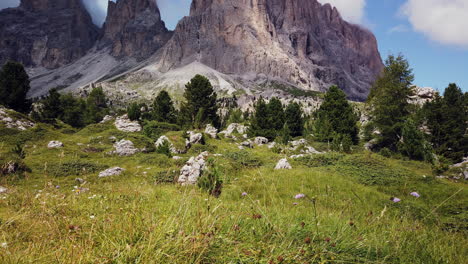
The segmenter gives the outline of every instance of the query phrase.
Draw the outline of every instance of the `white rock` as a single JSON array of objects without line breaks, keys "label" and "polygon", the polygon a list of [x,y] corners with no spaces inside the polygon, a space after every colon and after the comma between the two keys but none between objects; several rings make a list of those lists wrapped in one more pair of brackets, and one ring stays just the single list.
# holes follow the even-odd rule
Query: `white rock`
[{"label": "white rock", "polygon": [[244,147],[253,148],[253,142],[249,140],[242,142],[239,144]]},{"label": "white rock", "polygon": [[64,146],[64,144],[62,142],[58,141],[50,141],[48,144],[48,148],[50,149],[59,148],[63,148]]},{"label": "white rock", "polygon": [[141,125],[136,121],[132,121],[128,118],[127,114],[117,118],[114,124],[118,130],[125,132],[140,132],[142,129]]},{"label": "white rock", "polygon": [[8,192],[8,189],[4,187],[0,186],[0,193],[4,193]]},{"label": "white rock", "polygon": [[197,144],[201,144],[203,140],[203,135],[201,133],[197,133],[192,131],[190,131],[186,133],[190,134],[189,135],[189,139],[186,140],[186,147],[188,148],[192,145]]},{"label": "white rock", "polygon": [[179,156],[173,156],[172,159],[176,160],[180,160],[183,158]]},{"label": "white rock", "polygon": [[268,143],[269,142],[267,138],[263,137],[257,137],[254,139],[254,143],[257,145],[263,145]]},{"label": "white rock", "polygon": [[108,169],[99,173],[99,178],[107,177],[112,176],[117,176],[121,174],[125,171],[125,169],[118,167],[114,167],[109,169]]},{"label": "white rock", "polygon": [[288,170],[292,169],[292,167],[289,163],[287,159],[281,159],[277,164],[275,168],[275,170],[287,169]]},{"label": "white rock", "polygon": [[209,124],[208,124],[205,129],[205,133],[209,135],[210,137],[215,139],[217,137],[218,129],[217,129],[211,125]]},{"label": "white rock", "polygon": [[221,132],[220,133],[224,134],[227,138],[232,137],[232,134],[235,133],[243,134],[247,133],[248,127],[241,124],[235,123],[231,123],[227,128],[227,129]]},{"label": "white rock", "polygon": [[110,121],[114,119],[112,116],[108,115],[106,115],[100,123],[105,123]]},{"label": "white rock", "polygon": [[139,149],[135,148],[133,142],[124,139],[120,141],[115,143],[114,146],[115,150],[111,153],[121,156],[129,156],[133,155],[138,152],[139,152]]},{"label": "white rock", "polygon": [[180,175],[178,180],[178,184],[179,183],[183,185],[193,185],[197,183],[198,179],[202,174],[206,164],[205,160],[208,155],[209,155],[208,152],[204,152],[202,153],[196,157],[191,157],[180,171]]},{"label": "white rock", "polygon": [[278,144],[276,142],[272,142],[268,144],[268,148],[271,149],[272,149]]},{"label": "white rock", "polygon": [[290,156],[290,158],[295,159],[304,157],[307,155],[301,154],[297,155],[294,155]]},{"label": "white rock", "polygon": [[0,107],[0,123],[2,123],[8,128],[16,129],[21,130],[25,130],[31,128],[35,126],[35,123],[23,118],[17,119],[16,120],[10,116],[9,115],[6,108],[2,107]]},{"label": "white rock", "polygon": [[167,136],[161,136],[155,143],[155,147],[157,148],[163,145],[165,141],[169,143],[170,151],[174,154],[179,153],[175,148],[172,143]]}]

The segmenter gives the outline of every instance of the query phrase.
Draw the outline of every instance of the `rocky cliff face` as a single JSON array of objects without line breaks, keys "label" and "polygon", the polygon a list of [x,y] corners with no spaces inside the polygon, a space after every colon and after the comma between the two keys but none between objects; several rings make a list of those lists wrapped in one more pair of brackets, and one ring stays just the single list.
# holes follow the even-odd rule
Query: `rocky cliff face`
[{"label": "rocky cliff face", "polygon": [[225,74],[233,75],[250,80],[266,79],[283,81],[303,89],[321,91],[326,90],[331,85],[336,84],[347,93],[350,99],[361,100],[365,99],[372,83],[383,67],[375,37],[368,31],[343,20],[337,10],[329,5],[322,5],[315,0],[193,0],[190,15],[180,21],[172,38],[159,54],[158,68],[162,71],[168,71],[197,61]]},{"label": "rocky cliff face", "polygon": [[108,6],[108,13],[103,30],[103,36],[99,46],[111,46],[113,56],[118,57],[130,56],[138,60],[142,60],[147,58],[164,45],[170,38],[172,34],[165,26],[164,22],[161,19],[159,8],[154,0],[118,0],[117,2],[109,1]]},{"label": "rocky cliff face", "polygon": [[26,66],[35,67],[44,67],[50,69],[61,67],[82,57],[95,43],[99,35],[98,28],[93,24],[90,16],[80,0],[22,0],[19,8],[11,8],[0,11],[0,65],[9,59],[21,62]]}]

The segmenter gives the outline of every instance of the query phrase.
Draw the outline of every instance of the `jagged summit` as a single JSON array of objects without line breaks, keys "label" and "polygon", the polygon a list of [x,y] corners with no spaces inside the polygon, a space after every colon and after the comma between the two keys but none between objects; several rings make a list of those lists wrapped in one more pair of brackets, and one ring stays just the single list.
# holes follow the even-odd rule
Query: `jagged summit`
[{"label": "jagged summit", "polygon": [[165,23],[161,20],[161,16],[156,1],[152,0],[118,0],[117,2],[109,1],[107,17],[103,29],[103,35],[100,45],[103,46],[110,45],[112,48],[112,55],[116,57],[130,56],[139,60],[143,60],[150,56],[167,42],[171,36],[171,32],[166,28]]},{"label": "jagged summit", "polygon": [[93,24],[90,16],[80,0],[22,0],[20,6],[16,8],[11,8],[0,11],[0,65],[9,59],[18,61],[29,67],[44,67],[50,69],[61,67],[82,57],[94,44],[98,37],[99,33],[98,28]]},{"label": "jagged summit", "polygon": [[230,1],[224,0],[193,0],[191,8],[190,16],[183,18],[179,23],[171,40],[162,50],[159,63],[161,70],[165,71],[198,61],[223,73],[246,77],[279,79],[306,90],[325,90],[331,85],[336,84],[346,91],[351,99],[361,100],[366,97],[372,82],[383,68],[375,37],[368,31],[343,20],[336,9],[327,4],[323,5],[315,0],[247,0]]}]

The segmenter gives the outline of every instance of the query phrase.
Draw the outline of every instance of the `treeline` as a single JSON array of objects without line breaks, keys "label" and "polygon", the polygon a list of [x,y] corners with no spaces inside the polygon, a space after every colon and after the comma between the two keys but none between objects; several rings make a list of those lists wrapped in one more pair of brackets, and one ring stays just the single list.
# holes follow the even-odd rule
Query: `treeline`
[{"label": "treeline", "polygon": [[[324,100],[319,109],[310,115],[305,114],[300,104],[293,102],[285,105],[277,98],[271,98],[267,101],[261,97],[255,101],[253,112],[243,112],[234,104],[225,115],[220,115],[216,94],[209,80],[205,76],[197,75],[186,84],[184,97],[178,110],[167,91],[161,91],[150,105],[135,103],[130,104],[126,110],[129,119],[140,121],[143,125],[145,134],[151,137],[159,136],[162,131],[194,129],[201,129],[210,124],[217,128],[225,127],[231,123],[244,123],[250,127],[248,133],[250,137],[260,136],[286,144],[294,137],[307,137],[317,141],[329,143],[331,150],[348,152],[361,141],[371,150],[386,156],[395,156],[402,155],[412,159],[432,162],[440,156],[448,162],[458,162],[468,155],[467,123],[468,97],[456,84],[450,84],[441,97],[438,93],[434,100],[426,103],[421,107],[412,102],[414,95],[414,74],[407,61],[402,55],[396,56],[390,55],[386,61],[384,71],[372,87],[366,106],[369,111],[370,120],[363,127],[359,120],[359,114],[346,97],[345,93],[336,86],[331,87],[324,96]],[[47,97],[42,99],[31,112],[32,117],[38,121],[51,123],[60,120],[74,127],[80,128],[90,124],[100,122],[104,116],[112,111],[106,103],[106,97],[101,88],[94,88],[86,99],[74,97],[70,94],[60,94],[56,89],[52,89]],[[24,113],[31,111],[31,102],[25,98],[29,90],[29,79],[22,65],[14,62],[7,62],[0,72],[0,104]]]}]

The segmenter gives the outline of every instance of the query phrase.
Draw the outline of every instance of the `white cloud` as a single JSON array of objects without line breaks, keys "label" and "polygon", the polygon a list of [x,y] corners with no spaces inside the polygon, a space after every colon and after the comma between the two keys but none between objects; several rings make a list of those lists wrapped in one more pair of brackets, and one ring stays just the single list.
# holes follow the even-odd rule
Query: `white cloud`
[{"label": "white cloud", "polygon": [[402,7],[402,12],[408,19],[414,30],[423,33],[433,40],[443,44],[453,45],[463,47],[468,47],[468,0],[408,0]]},{"label": "white cloud", "polygon": [[350,22],[355,23],[361,24],[364,23],[364,14],[365,12],[366,0],[318,0],[322,3],[329,3],[337,8],[344,19]]},{"label": "white cloud", "polygon": [[387,31],[388,34],[397,33],[402,33],[410,31],[410,28],[407,26],[402,24],[398,24],[400,25],[397,25],[391,28]]}]

